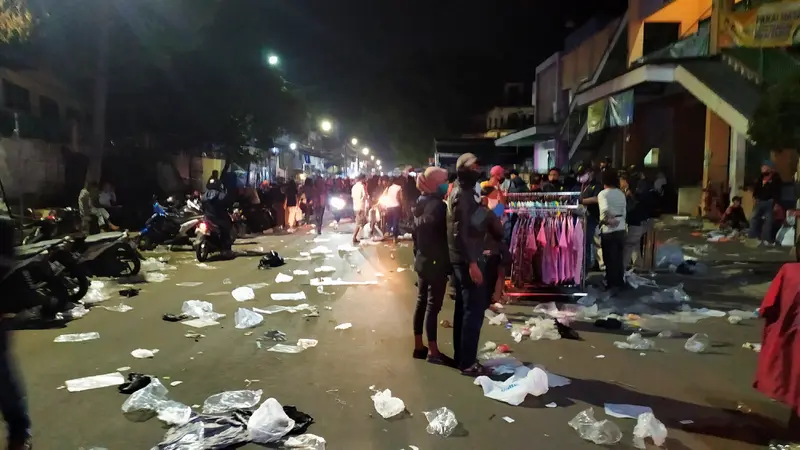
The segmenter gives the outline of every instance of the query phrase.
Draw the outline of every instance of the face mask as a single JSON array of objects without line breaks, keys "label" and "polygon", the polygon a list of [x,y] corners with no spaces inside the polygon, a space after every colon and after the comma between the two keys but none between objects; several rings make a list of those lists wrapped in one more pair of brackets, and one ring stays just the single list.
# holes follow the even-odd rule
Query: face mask
[{"label": "face mask", "polygon": [[589,174],[585,174],[578,177],[578,181],[582,184],[584,184],[588,182],[589,180]]},{"label": "face mask", "polygon": [[502,203],[498,203],[493,209],[493,213],[494,212],[496,216],[501,217],[504,213],[505,209],[503,204]]},{"label": "face mask", "polygon": [[438,187],[438,191],[441,195],[445,196],[449,188],[449,184],[447,183],[443,183],[445,184],[440,184]]}]

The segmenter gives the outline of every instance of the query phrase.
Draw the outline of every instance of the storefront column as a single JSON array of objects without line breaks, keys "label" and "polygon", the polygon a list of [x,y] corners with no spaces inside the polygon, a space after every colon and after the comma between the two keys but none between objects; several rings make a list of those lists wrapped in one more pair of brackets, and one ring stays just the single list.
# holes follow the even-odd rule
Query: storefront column
[{"label": "storefront column", "polygon": [[703,182],[702,187],[705,188],[711,183],[724,187],[728,185],[728,173],[731,139],[731,130],[727,123],[712,111],[707,109],[706,116],[705,144],[703,166]]},{"label": "storefront column", "polygon": [[747,146],[747,140],[745,135],[737,132],[731,131],[730,144],[729,171],[728,175],[731,192],[730,196],[741,196],[745,180],[745,165]]}]

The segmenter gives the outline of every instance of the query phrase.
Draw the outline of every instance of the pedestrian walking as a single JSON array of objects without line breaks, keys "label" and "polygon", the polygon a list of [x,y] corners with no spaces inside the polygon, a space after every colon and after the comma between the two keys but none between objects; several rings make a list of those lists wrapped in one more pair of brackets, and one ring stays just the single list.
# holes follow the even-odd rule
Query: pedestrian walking
[{"label": "pedestrian walking", "polygon": [[386,217],[388,230],[395,242],[397,241],[400,233],[400,222],[402,215],[402,177],[396,177],[387,189],[384,195],[383,205],[386,209]]},{"label": "pedestrian walking", "polygon": [[[412,233],[414,260],[414,267],[418,277],[418,293],[417,302],[413,318],[414,348],[413,357],[437,364],[453,364],[452,359],[440,353],[437,342],[438,316],[441,309],[446,289],[447,277],[451,271],[447,241],[447,208],[444,202],[444,196],[448,187],[446,170],[430,166],[423,174],[417,175],[416,186],[421,194],[413,208],[414,226]],[[423,341],[423,329],[428,337],[427,348]]]},{"label": "pedestrian walking", "polygon": [[352,238],[354,244],[359,244],[359,234],[361,233],[362,229],[367,223],[367,213],[369,209],[369,196],[367,195],[366,178],[365,174],[359,174],[356,178],[356,182],[351,189],[351,196],[353,204],[353,208],[355,217],[355,229]]},{"label": "pedestrian walking", "polygon": [[609,290],[617,290],[624,288],[624,272],[625,266],[623,253],[625,244],[626,214],[626,196],[619,188],[619,176],[615,170],[608,168],[600,174],[604,189],[598,195],[598,201],[600,213],[600,225],[601,243],[606,275],[606,285]]}]

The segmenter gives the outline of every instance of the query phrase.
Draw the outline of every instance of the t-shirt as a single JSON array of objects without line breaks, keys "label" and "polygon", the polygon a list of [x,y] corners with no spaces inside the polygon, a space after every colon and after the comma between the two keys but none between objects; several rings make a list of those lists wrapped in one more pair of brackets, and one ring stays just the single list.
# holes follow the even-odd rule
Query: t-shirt
[{"label": "t-shirt", "polygon": [[601,226],[601,233],[605,234],[620,231],[626,230],[626,196],[620,189],[614,188],[606,188],[598,194],[598,200],[600,212],[600,217],[602,222],[614,222],[614,225],[603,223]]},{"label": "t-shirt", "polygon": [[385,207],[389,208],[394,207],[400,207],[398,196],[399,198],[399,194],[402,190],[401,186],[396,184],[392,184],[387,190],[386,199],[383,203]]},{"label": "t-shirt", "polygon": [[354,185],[351,190],[351,195],[353,202],[353,208],[355,212],[366,211],[369,207],[367,200],[367,195],[364,183],[359,182]]},{"label": "t-shirt", "polygon": [[293,207],[297,206],[297,201],[298,193],[296,185],[288,184],[285,191],[286,199],[286,203],[287,207]]}]

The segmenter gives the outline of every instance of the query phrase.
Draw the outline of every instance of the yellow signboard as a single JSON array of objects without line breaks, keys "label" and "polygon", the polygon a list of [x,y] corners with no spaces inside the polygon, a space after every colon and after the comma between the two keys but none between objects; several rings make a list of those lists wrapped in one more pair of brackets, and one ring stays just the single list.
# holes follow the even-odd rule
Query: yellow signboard
[{"label": "yellow signboard", "polygon": [[786,1],[766,4],[746,11],[724,13],[722,17],[719,47],[730,47],[734,46],[749,47],[785,47],[800,44],[800,0],[784,0]]}]

